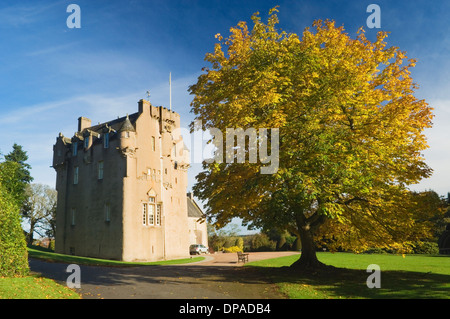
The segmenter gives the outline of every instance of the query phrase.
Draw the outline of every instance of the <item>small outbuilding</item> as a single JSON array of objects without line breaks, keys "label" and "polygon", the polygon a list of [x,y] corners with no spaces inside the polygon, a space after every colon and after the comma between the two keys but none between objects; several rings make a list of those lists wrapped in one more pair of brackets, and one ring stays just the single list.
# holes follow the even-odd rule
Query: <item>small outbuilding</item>
[{"label": "small outbuilding", "polygon": [[188,218],[189,240],[189,244],[202,244],[208,248],[207,224],[206,221],[206,216],[203,212],[199,206],[195,201],[192,193],[187,193],[187,204]]}]

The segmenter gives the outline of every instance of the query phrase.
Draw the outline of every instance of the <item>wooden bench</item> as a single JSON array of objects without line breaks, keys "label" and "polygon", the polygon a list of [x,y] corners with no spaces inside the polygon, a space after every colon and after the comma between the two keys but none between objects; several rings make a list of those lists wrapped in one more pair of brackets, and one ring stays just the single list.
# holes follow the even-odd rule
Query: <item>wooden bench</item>
[{"label": "wooden bench", "polygon": [[241,260],[243,263],[248,262],[248,255],[249,255],[248,253],[238,252],[237,251],[238,260],[238,264]]}]

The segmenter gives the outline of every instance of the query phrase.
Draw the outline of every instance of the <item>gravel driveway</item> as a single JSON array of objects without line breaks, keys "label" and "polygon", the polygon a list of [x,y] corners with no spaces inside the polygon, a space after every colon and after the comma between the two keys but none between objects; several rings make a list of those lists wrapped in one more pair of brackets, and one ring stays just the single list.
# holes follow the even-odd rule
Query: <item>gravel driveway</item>
[{"label": "gravel driveway", "polygon": [[[80,265],[81,273],[81,288],[77,289],[84,299],[198,299],[276,299],[285,298],[278,291],[274,285],[264,278],[258,270],[246,267],[242,267],[242,263],[237,263],[237,254],[227,253],[219,253],[211,255],[207,255],[204,261],[195,263],[179,265],[124,267],[101,267]],[[30,267],[32,271],[41,273],[46,277],[65,283],[70,273],[66,272],[68,264],[58,263],[50,263],[30,258]],[[296,252],[269,252],[265,253],[250,253],[249,261],[272,258],[293,254]]]}]

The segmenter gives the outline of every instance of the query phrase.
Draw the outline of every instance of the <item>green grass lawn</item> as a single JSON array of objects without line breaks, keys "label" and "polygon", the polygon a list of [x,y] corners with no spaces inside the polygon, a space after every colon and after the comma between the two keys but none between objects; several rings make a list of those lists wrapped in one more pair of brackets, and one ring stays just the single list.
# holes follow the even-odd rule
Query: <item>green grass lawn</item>
[{"label": "green grass lawn", "polygon": [[195,262],[200,261],[204,259],[204,257],[195,257],[180,259],[167,260],[152,262],[126,262],[114,260],[110,260],[77,256],[61,254],[58,254],[48,250],[35,247],[28,247],[28,252],[30,257],[34,258],[41,259],[53,262],[59,262],[72,264],[85,265],[108,266],[137,266],[160,265],[183,264]]},{"label": "green grass lawn", "polygon": [[0,277],[0,299],[80,299],[79,294],[65,286],[61,285],[50,279],[34,275],[29,276],[8,278],[10,277]]},{"label": "green grass lawn", "polygon": [[[246,267],[261,267],[262,271],[272,279],[289,298],[294,299],[316,298],[327,299],[372,298],[415,298],[450,299],[450,256],[412,255],[365,254],[337,253],[318,253],[319,261],[339,268],[332,271],[313,273],[303,273],[286,268],[282,268],[290,265],[300,257],[296,255],[247,263]],[[381,271],[381,288],[368,288],[366,282],[367,278],[371,273],[366,272],[369,264],[377,264]]]}]

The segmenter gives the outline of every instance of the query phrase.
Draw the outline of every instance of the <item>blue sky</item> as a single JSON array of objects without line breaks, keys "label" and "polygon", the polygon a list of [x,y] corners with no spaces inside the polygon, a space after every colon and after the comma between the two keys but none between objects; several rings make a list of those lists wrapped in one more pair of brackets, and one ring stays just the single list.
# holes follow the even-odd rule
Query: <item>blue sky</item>
[{"label": "blue sky", "polygon": [[[225,1],[73,0],[68,1],[2,0],[0,6],[0,150],[4,155],[11,150],[13,143],[19,143],[27,151],[35,182],[55,185],[55,173],[51,167],[52,147],[59,132],[71,137],[77,128],[77,117],[82,116],[90,118],[94,123],[107,121],[137,111],[137,100],[146,97],[146,90],[152,91],[150,99],[153,104],[169,106],[168,72],[172,72],[172,108],[181,114],[184,127],[193,119],[189,105],[192,99],[187,90],[188,86],[195,83],[202,67],[208,65],[204,60],[205,53],[212,52],[217,32],[227,37],[229,28],[242,20],[250,21],[250,16],[258,10],[265,19],[270,8],[279,5],[280,29],[299,34],[316,19],[333,19],[353,36],[361,25],[365,27],[367,37],[373,38],[380,29],[366,28],[367,6],[372,3],[379,4],[381,11],[381,30],[390,32],[387,44],[397,46],[419,61],[413,72],[413,78],[420,87],[417,96],[426,100],[435,110],[434,127],[426,132],[431,148],[425,152],[427,162],[434,170],[434,176],[413,188],[419,190],[432,189],[445,196],[450,189],[450,37],[450,1],[263,1],[229,0]],[[69,29],[66,24],[67,6],[72,3],[79,5],[81,12],[81,29]],[[199,167],[195,165],[189,174],[189,189]]]}]

